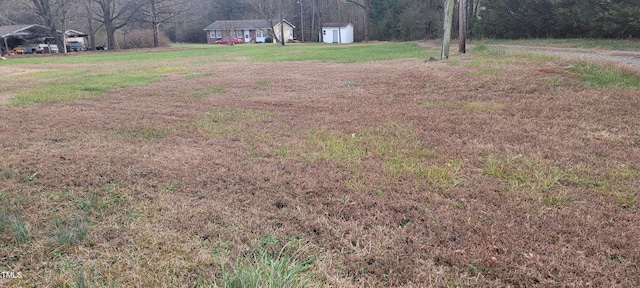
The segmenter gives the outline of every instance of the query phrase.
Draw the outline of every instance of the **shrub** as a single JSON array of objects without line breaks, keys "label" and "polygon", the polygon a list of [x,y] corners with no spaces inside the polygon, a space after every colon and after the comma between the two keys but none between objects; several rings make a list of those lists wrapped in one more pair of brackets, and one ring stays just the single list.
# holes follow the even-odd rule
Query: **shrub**
[{"label": "shrub", "polygon": [[271,37],[266,37],[264,42],[267,43],[273,43],[273,38]]},{"label": "shrub", "polygon": [[[122,49],[149,48],[153,48],[153,31],[150,29],[141,29],[137,30],[133,30],[125,34],[117,34],[117,41],[120,45],[121,50]],[[163,33],[160,33],[159,38],[159,47],[165,47],[169,46],[170,42],[169,38]]]}]

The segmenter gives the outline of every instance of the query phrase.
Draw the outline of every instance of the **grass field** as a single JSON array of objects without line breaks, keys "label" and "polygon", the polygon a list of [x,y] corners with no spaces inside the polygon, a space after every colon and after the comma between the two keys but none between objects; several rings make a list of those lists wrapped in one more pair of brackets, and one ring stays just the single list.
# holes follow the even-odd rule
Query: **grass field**
[{"label": "grass field", "polygon": [[528,53],[514,54],[479,46],[465,55],[454,54],[448,61],[435,60],[440,51],[413,43],[374,43],[338,46],[317,44],[208,46],[186,45],[137,51],[97,52],[48,57],[16,57],[0,62],[0,237],[0,272],[20,273],[21,278],[0,277],[1,287],[557,287],[634,287],[639,285],[640,239],[638,195],[640,191],[640,76],[637,69]]},{"label": "grass field", "polygon": [[490,44],[507,44],[530,45],[537,45],[551,47],[585,48],[611,49],[612,50],[627,50],[636,51],[640,50],[640,42],[636,39],[621,40],[607,39],[598,39],[576,38],[574,39],[528,39],[516,40],[494,39],[488,39],[480,41],[481,43]]}]

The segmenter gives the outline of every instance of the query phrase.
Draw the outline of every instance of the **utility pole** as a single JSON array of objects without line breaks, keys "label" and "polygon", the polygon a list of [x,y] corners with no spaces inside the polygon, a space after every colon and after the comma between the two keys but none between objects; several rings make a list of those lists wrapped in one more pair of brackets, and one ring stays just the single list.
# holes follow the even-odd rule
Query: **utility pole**
[{"label": "utility pole", "polygon": [[443,37],[442,48],[441,59],[448,59],[449,55],[450,44],[451,36],[451,31],[453,18],[454,6],[455,0],[445,0],[444,14]]},{"label": "utility pole", "polygon": [[304,42],[304,26],[303,9],[303,5],[302,0],[297,2],[301,6],[300,10],[301,28],[301,42]]},{"label": "utility pole", "polygon": [[466,8],[466,0],[459,0],[459,52],[462,53],[466,53],[466,15],[467,17]]},{"label": "utility pole", "polygon": [[[341,26],[340,17],[341,19],[340,8],[340,0],[336,0],[337,8],[337,17],[339,25],[340,26]],[[338,36],[339,34],[338,40],[338,44],[342,44],[341,33],[342,27],[338,27]]]},{"label": "utility pole", "polygon": [[279,0],[279,9],[280,27],[281,45],[284,46],[285,46],[284,32],[284,26],[283,9],[282,0]]}]

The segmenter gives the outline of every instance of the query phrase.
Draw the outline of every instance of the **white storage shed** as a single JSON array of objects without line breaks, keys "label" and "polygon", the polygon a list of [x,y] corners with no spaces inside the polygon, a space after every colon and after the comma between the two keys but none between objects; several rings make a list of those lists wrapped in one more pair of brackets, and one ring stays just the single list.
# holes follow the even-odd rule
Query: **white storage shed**
[{"label": "white storage shed", "polygon": [[322,28],[322,39],[324,43],[342,43],[340,44],[353,43],[354,41],[354,26],[350,23],[325,23]]}]

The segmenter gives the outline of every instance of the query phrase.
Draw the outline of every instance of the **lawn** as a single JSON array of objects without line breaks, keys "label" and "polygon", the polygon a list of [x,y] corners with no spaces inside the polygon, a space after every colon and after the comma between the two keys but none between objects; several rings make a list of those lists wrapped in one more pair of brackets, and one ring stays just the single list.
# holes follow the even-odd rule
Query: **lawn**
[{"label": "lawn", "polygon": [[625,50],[636,51],[640,50],[640,42],[636,39],[619,40],[611,39],[599,39],[577,38],[572,39],[524,39],[516,40],[494,39],[487,39],[480,41],[481,43],[494,44],[510,44],[525,45],[538,46],[555,47],[578,48],[593,48],[615,50]]},{"label": "lawn", "polygon": [[434,60],[440,52],[415,43],[373,43],[348,45],[293,44],[289,45],[186,45],[137,51],[97,52],[47,57],[16,57],[0,62],[0,188],[0,272],[5,272],[0,280],[1,287],[446,287],[561,286],[632,287],[639,285],[640,239],[638,195],[640,191],[640,110],[639,75],[631,69],[541,55],[504,53],[479,44],[466,55],[453,54],[448,61]]}]

